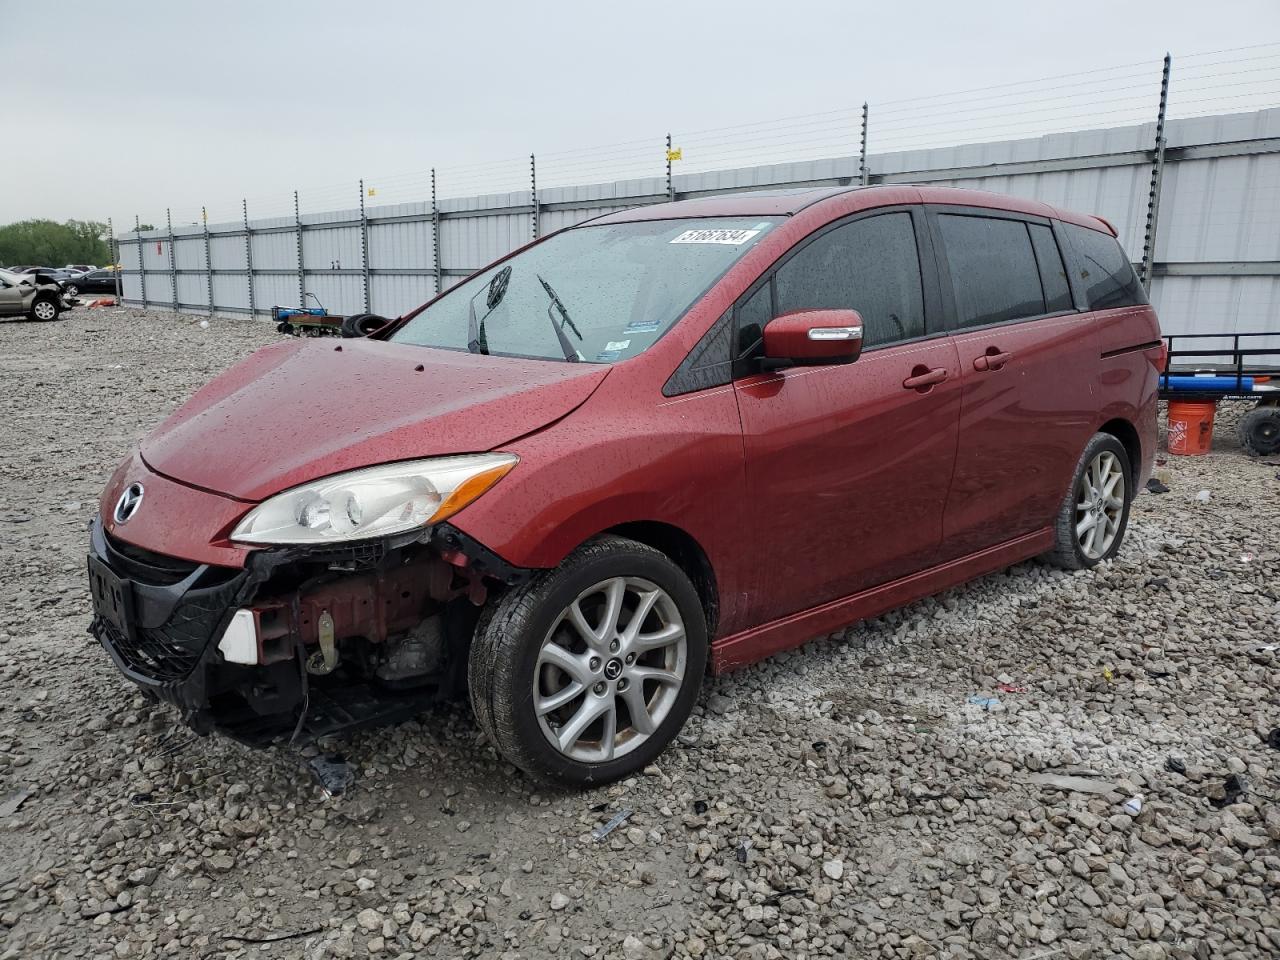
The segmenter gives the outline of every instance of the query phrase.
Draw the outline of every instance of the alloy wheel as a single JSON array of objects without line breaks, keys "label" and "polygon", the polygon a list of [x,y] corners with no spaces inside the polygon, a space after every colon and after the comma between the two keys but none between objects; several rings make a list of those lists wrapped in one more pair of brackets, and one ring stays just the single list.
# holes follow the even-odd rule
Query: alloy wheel
[{"label": "alloy wheel", "polygon": [[1123,515],[1126,494],[1124,472],[1117,455],[1107,449],[1095,456],[1081,476],[1076,487],[1076,535],[1078,544],[1085,555],[1094,560],[1102,558],[1115,542]]},{"label": "alloy wheel", "polygon": [[33,308],[33,313],[36,318],[42,321],[46,321],[53,320],[56,316],[57,311],[55,306],[49,300],[41,300],[36,303]]},{"label": "alloy wheel", "polygon": [[675,601],[652,581],[636,577],[616,577],[600,582],[582,592],[559,614],[539,649],[533,680],[533,705],[542,734],[561,755],[577,761],[596,763],[611,761],[636,749],[653,735],[674,706],[685,680],[688,653],[686,629]]}]

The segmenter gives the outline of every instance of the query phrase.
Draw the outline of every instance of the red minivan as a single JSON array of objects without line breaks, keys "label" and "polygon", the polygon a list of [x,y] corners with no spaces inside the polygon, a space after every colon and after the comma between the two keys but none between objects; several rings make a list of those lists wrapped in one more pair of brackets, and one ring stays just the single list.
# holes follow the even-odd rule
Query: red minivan
[{"label": "red minivan", "polygon": [[177,705],[189,725],[257,744],[399,719],[468,689],[478,723],[502,756],[540,779],[580,784],[610,781],[651,763],[689,717],[705,670],[723,671],[1034,555],[1077,570],[1114,556],[1124,535],[1130,502],[1149,472],[1156,440],[1157,374],[1165,359],[1156,317],[1109,223],[1035,202],[957,189],[903,185],[743,193],[652,206],[601,217],[526,246],[366,338],[290,340],[262,349],[214,380],[157,428],[113,474],[91,529],[92,629],[121,670],[147,693]]}]

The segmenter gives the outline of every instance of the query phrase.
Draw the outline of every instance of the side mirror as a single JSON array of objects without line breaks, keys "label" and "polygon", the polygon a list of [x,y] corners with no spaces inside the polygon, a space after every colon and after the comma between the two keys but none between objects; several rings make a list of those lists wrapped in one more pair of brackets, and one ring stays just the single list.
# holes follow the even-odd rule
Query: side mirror
[{"label": "side mirror", "polygon": [[764,367],[770,369],[801,365],[841,364],[856,360],[862,348],[863,332],[862,318],[855,309],[817,309],[793,312],[776,317],[766,324],[763,331]]}]

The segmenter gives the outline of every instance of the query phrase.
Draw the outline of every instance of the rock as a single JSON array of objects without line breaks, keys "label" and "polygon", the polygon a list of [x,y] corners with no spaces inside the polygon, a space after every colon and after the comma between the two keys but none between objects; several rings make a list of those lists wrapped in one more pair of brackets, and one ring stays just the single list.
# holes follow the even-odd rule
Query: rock
[{"label": "rock", "polygon": [[842,861],[838,860],[828,860],[823,862],[822,869],[823,873],[829,878],[833,880],[840,880],[844,871],[844,865]]},{"label": "rock", "polygon": [[383,917],[378,912],[372,908],[365,908],[358,913],[356,917],[357,922],[363,930],[370,932],[376,931],[382,929]]},{"label": "rock", "polygon": [[554,911],[562,911],[571,904],[571,899],[562,892],[557,891],[551,897],[549,907]]}]

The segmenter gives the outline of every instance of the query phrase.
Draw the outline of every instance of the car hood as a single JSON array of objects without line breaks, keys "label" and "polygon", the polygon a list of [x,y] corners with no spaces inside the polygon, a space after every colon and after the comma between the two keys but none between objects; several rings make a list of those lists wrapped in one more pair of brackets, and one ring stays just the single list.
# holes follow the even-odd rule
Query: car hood
[{"label": "car hood", "polygon": [[484,356],[368,340],[294,340],[259,350],[205,386],[142,442],[141,454],[152,470],[189,485],[254,503],[284,489],[327,475],[396,460],[490,450],[563,417],[586,400],[611,369],[607,366]]}]

